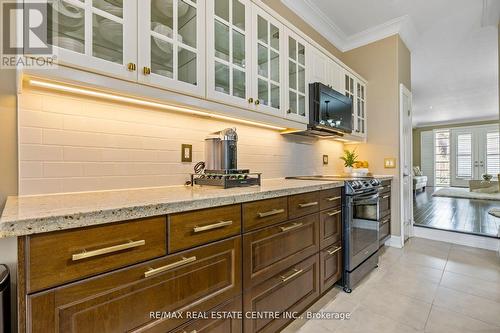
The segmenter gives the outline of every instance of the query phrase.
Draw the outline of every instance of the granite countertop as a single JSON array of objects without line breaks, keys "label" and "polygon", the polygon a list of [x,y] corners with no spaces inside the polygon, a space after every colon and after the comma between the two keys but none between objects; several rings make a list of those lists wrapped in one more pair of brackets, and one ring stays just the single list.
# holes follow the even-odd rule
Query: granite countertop
[{"label": "granite countertop", "polygon": [[203,186],[176,186],[79,193],[9,197],[0,219],[0,238],[27,235],[94,225],[167,214],[271,198],[333,188],[343,186],[343,181],[313,181],[280,179],[262,180],[262,186],[225,189]]}]

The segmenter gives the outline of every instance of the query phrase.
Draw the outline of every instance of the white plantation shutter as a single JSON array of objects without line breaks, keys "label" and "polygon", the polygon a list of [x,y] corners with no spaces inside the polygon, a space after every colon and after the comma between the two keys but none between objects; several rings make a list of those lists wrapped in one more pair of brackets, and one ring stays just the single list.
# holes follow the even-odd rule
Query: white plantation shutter
[{"label": "white plantation shutter", "polygon": [[466,134],[458,134],[457,137],[457,146],[456,144],[457,153],[456,162],[457,160],[456,170],[456,174],[457,178],[472,178],[472,136],[471,132]]},{"label": "white plantation shutter", "polygon": [[487,173],[495,176],[500,173],[500,141],[499,132],[487,132],[486,159],[486,171]]},{"label": "white plantation shutter", "polygon": [[450,130],[441,130],[435,132],[435,184],[438,186],[449,186],[450,184],[451,173],[450,164]]}]

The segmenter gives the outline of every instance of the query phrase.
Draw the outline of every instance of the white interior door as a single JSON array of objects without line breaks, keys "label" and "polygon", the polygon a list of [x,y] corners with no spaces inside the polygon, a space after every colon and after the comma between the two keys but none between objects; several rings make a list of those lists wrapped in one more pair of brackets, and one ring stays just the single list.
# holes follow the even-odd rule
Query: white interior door
[{"label": "white interior door", "polygon": [[401,197],[401,219],[402,223],[401,228],[404,241],[413,235],[413,207],[412,184],[412,176],[411,169],[413,164],[412,161],[412,94],[405,86],[401,84],[400,89],[400,112],[401,116],[400,131],[400,153]]}]

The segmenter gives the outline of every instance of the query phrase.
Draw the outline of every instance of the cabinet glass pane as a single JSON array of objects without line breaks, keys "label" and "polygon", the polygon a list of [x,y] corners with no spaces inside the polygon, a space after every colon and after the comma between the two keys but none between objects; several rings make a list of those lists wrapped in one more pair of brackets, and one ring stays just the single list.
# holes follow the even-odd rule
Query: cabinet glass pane
[{"label": "cabinet glass pane", "polygon": [[289,58],[296,60],[297,47],[296,42],[293,38],[289,37]]},{"label": "cabinet glass pane", "polygon": [[363,101],[361,101],[362,117],[365,118],[365,102]]},{"label": "cabinet glass pane", "polygon": [[279,65],[280,67],[279,60],[279,54],[273,51],[271,51],[271,80],[278,82],[280,81],[280,70]]},{"label": "cabinet glass pane", "polygon": [[305,93],[305,70],[303,67],[299,66],[298,67],[298,91],[302,93]]},{"label": "cabinet glass pane", "polygon": [[151,29],[154,31],[170,38],[173,38],[173,29],[174,25],[173,20],[173,0],[152,0],[151,7]]},{"label": "cabinet glass pane", "polygon": [[229,62],[229,27],[226,25],[218,21],[215,21],[215,32],[214,36],[215,40],[215,57]]},{"label": "cabinet glass pane", "polygon": [[268,69],[269,65],[268,54],[268,49],[265,47],[259,44],[258,47],[258,74],[266,78],[268,77]]},{"label": "cabinet glass pane", "polygon": [[297,114],[297,95],[295,92],[291,91],[289,91],[289,103],[290,113]]},{"label": "cabinet glass pane", "polygon": [[348,91],[349,91],[349,78],[346,74],[345,76],[345,90]]},{"label": "cabinet glass pane", "polygon": [[49,4],[47,9],[48,15],[48,42],[53,45],[69,50],[80,53],[85,53],[85,29],[84,31],[85,14],[84,9],[67,3],[63,1],[58,1]]},{"label": "cabinet glass pane", "polygon": [[224,20],[229,22],[229,0],[215,0],[215,15]]},{"label": "cabinet glass pane", "polygon": [[183,48],[179,48],[178,55],[178,80],[184,82],[189,83],[195,85],[197,84],[197,55],[193,52]]},{"label": "cabinet glass pane", "polygon": [[233,8],[232,13],[233,11],[232,24],[235,26],[243,30],[245,30],[245,7],[241,2],[237,0],[233,0],[232,4]]},{"label": "cabinet glass pane", "polygon": [[298,106],[298,114],[301,116],[305,116],[305,97],[301,95],[299,95]]},{"label": "cabinet glass pane", "polygon": [[272,48],[279,51],[279,45],[280,33],[278,28],[271,24],[270,27],[270,44]]},{"label": "cabinet glass pane", "polygon": [[229,68],[227,65],[220,63],[216,61],[215,64],[215,90],[223,93],[230,94],[230,79]]},{"label": "cabinet glass pane", "polygon": [[245,55],[245,36],[239,32],[235,30],[232,30],[233,41],[233,63],[243,68],[245,68],[246,64]]},{"label": "cabinet glass pane", "polygon": [[116,63],[121,64],[123,63],[123,27],[121,24],[95,14],[93,14],[93,27],[92,56]]},{"label": "cabinet glass pane", "polygon": [[257,29],[258,33],[258,40],[266,44],[268,44],[268,22],[260,16],[258,16],[258,25]]},{"label": "cabinet glass pane", "polygon": [[269,96],[268,98],[269,92],[268,85],[267,81],[265,81],[261,79],[259,79],[258,82],[258,97],[260,101],[260,103],[264,105],[268,105],[269,103]]},{"label": "cabinet glass pane", "polygon": [[292,89],[297,89],[297,68],[296,64],[292,61],[289,61],[289,87]]},{"label": "cabinet glass pane", "polygon": [[279,108],[280,106],[280,90],[279,86],[272,84],[271,85],[271,106],[275,108]]},{"label": "cabinet glass pane", "polygon": [[196,8],[181,0],[178,3],[178,25],[179,41],[196,49],[197,33],[197,12]]},{"label": "cabinet glass pane", "polygon": [[245,72],[237,69],[233,68],[233,96],[239,97],[245,99],[246,97],[246,87],[245,76]]},{"label": "cabinet glass pane", "polygon": [[303,44],[298,43],[298,61],[301,65],[305,65],[305,48]]},{"label": "cabinet glass pane", "polygon": [[151,67],[152,73],[166,77],[173,78],[173,46],[171,43],[155,37],[151,37]]},{"label": "cabinet glass pane", "polygon": [[97,8],[108,13],[121,18],[123,17],[123,1],[121,0],[112,0],[114,1],[108,0],[93,0],[93,7]]}]

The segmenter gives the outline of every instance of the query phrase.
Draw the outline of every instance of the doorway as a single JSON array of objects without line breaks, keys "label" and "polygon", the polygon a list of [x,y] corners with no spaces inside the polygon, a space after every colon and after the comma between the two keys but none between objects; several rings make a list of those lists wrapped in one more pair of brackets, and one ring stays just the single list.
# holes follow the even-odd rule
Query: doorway
[{"label": "doorway", "polygon": [[413,165],[412,156],[412,135],[412,94],[402,83],[400,87],[400,169],[401,181],[400,185],[401,191],[401,229],[403,242],[407,241],[413,234],[413,194],[412,187],[413,183],[411,170]]}]

